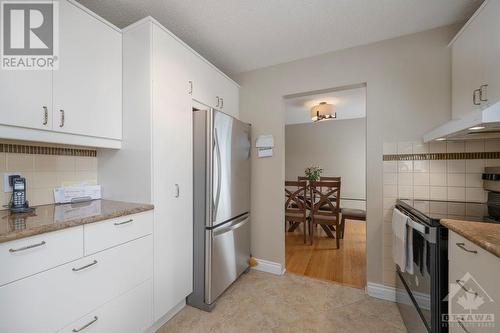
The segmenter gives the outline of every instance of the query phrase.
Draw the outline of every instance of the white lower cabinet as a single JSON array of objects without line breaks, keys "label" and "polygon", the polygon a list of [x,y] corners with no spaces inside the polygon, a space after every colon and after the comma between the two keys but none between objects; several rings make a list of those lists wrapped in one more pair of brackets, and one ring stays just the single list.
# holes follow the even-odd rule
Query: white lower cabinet
[{"label": "white lower cabinet", "polygon": [[499,332],[500,322],[500,292],[498,286],[498,279],[500,275],[500,259],[494,255],[454,232],[450,230],[448,247],[449,267],[449,285],[448,308],[451,321],[450,322],[449,333],[476,333]]},{"label": "white lower cabinet", "polygon": [[[0,287],[0,332],[14,332],[18,333],[39,332],[54,332],[116,297],[124,293],[152,277],[153,254],[152,239],[150,235],[74,261]],[[143,306],[150,306],[150,301]]]},{"label": "white lower cabinet", "polygon": [[111,333],[115,332],[120,333],[138,333],[143,332],[152,324],[152,280],[148,280],[124,294],[98,308],[62,329],[57,333],[71,333],[75,332],[96,333]]},{"label": "white lower cabinet", "polygon": [[57,231],[0,244],[0,261],[2,269],[0,269],[0,286],[28,276],[83,257],[83,227],[78,227]]}]

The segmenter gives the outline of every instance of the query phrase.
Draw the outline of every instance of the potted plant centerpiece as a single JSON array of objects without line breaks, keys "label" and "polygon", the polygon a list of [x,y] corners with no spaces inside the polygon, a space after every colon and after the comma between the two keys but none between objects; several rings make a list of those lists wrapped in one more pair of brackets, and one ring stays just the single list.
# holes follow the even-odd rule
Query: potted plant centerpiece
[{"label": "potted plant centerpiece", "polygon": [[305,174],[308,179],[311,183],[316,182],[320,180],[320,177],[323,171],[323,170],[321,167],[317,166],[311,166],[305,169]]}]

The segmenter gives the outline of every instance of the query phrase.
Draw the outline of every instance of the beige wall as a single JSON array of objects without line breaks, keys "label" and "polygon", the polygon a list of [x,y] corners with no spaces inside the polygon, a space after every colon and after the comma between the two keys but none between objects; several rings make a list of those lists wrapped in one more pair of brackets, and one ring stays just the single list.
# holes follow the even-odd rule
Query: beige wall
[{"label": "beige wall", "polygon": [[342,176],[341,198],[365,199],[366,194],[365,173],[365,159],[366,155],[365,150],[366,135],[365,118],[357,119],[322,121],[324,122],[289,125],[285,126],[285,175],[287,180],[295,180],[299,176],[304,176],[304,169],[311,165],[317,165],[323,167],[323,176]]},{"label": "beige wall", "polygon": [[252,123],[254,138],[261,134],[273,134],[275,138],[275,149],[273,158],[258,159],[253,154],[252,177],[252,254],[256,257],[285,264],[283,216],[283,183],[285,176],[284,95],[362,83],[367,83],[367,258],[367,268],[368,282],[383,283],[383,173],[382,166],[383,142],[416,141],[428,130],[451,118],[451,62],[450,51],[446,46],[458,27],[446,27],[385,41],[239,74],[237,81],[241,84],[240,109],[240,119]]}]

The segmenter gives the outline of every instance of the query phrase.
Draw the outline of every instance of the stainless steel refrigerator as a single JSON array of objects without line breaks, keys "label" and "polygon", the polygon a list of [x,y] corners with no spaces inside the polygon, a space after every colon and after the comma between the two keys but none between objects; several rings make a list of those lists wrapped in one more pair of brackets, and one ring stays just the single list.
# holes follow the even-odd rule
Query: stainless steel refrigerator
[{"label": "stainless steel refrigerator", "polygon": [[247,261],[250,256],[250,151],[251,147],[250,126],[222,112],[213,109],[193,111],[194,179],[194,279],[193,292],[187,299],[188,304],[210,312],[215,305],[216,300],[248,267]]}]

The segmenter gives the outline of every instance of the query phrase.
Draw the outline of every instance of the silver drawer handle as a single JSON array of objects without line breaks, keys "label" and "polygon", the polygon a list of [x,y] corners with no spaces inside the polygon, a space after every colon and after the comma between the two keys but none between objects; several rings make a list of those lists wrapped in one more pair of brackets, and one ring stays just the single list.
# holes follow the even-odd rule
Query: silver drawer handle
[{"label": "silver drawer handle", "polygon": [[476,292],[469,288],[465,287],[465,285],[464,281],[460,280],[456,280],[456,282],[461,288],[462,289],[466,292],[472,294],[476,296],[478,296],[477,292]]},{"label": "silver drawer handle", "polygon": [[88,323],[78,329],[73,329],[72,332],[79,332],[87,328],[91,325],[95,323],[98,319],[98,317],[96,316],[93,317],[95,318]]},{"label": "silver drawer handle", "polygon": [[459,319],[457,319],[457,321],[459,325],[462,329],[464,332],[469,333],[470,333],[469,330],[467,330],[465,326],[461,320]]},{"label": "silver drawer handle", "polygon": [[84,269],[88,268],[98,263],[97,260],[95,260],[91,263],[86,265],[79,268],[73,268],[71,269],[75,272],[80,271]]},{"label": "silver drawer handle", "polygon": [[121,222],[117,222],[113,224],[116,226],[127,224],[133,222],[133,219],[129,219],[129,220]]},{"label": "silver drawer handle", "polygon": [[35,248],[46,244],[46,242],[44,241],[41,242],[36,244],[30,245],[15,249],[9,249],[9,252],[12,253],[13,253],[26,250],[29,249]]},{"label": "silver drawer handle", "polygon": [[474,253],[476,254],[479,253],[475,250],[470,250],[465,247],[465,243],[456,243],[457,246],[463,250],[470,253]]}]

